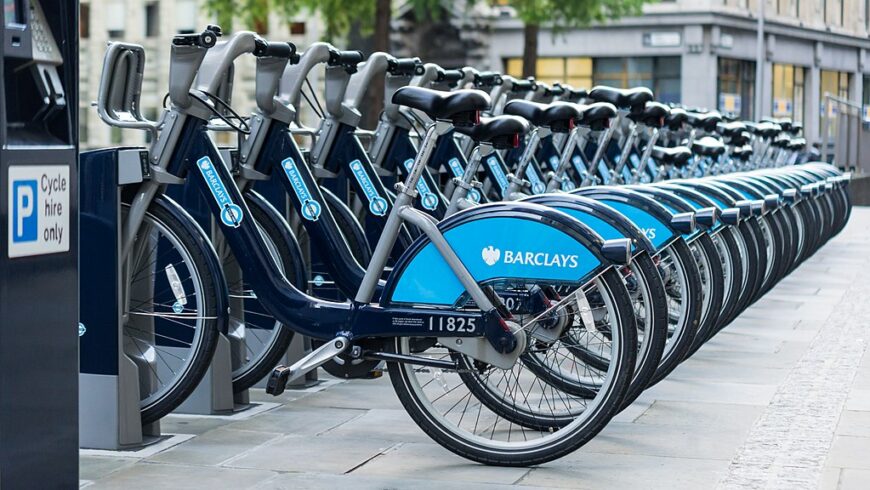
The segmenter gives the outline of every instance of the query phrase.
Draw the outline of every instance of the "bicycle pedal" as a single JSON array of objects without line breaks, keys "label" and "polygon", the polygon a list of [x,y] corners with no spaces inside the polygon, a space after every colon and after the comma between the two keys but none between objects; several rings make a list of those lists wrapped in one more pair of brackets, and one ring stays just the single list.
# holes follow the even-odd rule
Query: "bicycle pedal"
[{"label": "bicycle pedal", "polygon": [[365,377],[365,379],[377,379],[382,377],[383,375],[383,370],[381,369],[372,369]]},{"label": "bicycle pedal", "polygon": [[275,396],[282,394],[285,390],[290,378],[291,369],[285,366],[278,366],[271,373],[267,382],[266,389],[266,393]]}]

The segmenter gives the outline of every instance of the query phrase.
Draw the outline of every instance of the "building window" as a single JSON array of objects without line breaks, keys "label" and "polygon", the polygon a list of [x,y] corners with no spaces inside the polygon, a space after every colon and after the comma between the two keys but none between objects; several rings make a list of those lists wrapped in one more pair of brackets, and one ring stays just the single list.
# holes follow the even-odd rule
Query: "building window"
[{"label": "building window", "polygon": [[[622,88],[645,86],[653,90],[656,100],[664,102],[680,102],[681,62],[679,57],[590,58],[586,57],[555,58],[547,57],[537,59],[536,70],[536,79],[546,83],[566,83],[576,88],[590,88],[595,85],[607,85]],[[522,73],[522,58],[509,58],[504,61],[505,73],[515,77],[520,77]]]},{"label": "building window", "polygon": [[848,101],[849,93],[849,83],[850,73],[844,72],[821,70],[820,75],[820,96],[823,101],[826,94],[841,98]]},{"label": "building window", "polygon": [[145,37],[155,37],[159,36],[159,4],[155,2],[153,3],[149,3],[145,5]]},{"label": "building window", "polygon": [[175,5],[175,16],[177,20],[176,28],[178,33],[183,34],[187,34],[194,33],[197,28],[197,2],[194,0],[178,0]]},{"label": "building window", "polygon": [[799,11],[799,0],[777,0],[777,14],[783,16],[794,17],[798,17]]},{"label": "building window", "polygon": [[822,5],[825,24],[827,25],[844,26],[844,0],[823,0]]},{"label": "building window", "polygon": [[804,67],[785,64],[774,64],[772,72],[772,116],[777,117],[786,117],[803,123],[804,107]]},{"label": "building window", "polygon": [[870,105],[870,76],[866,75],[863,77],[862,104],[866,106]]},{"label": "building window", "polygon": [[80,3],[79,24],[79,32],[80,38],[84,39],[89,38],[90,34],[90,5],[86,3]]},{"label": "building window", "polygon": [[290,35],[305,35],[306,31],[306,26],[305,22],[290,22]]},{"label": "building window", "polygon": [[643,86],[650,88],[654,93],[656,100],[667,103],[678,103],[681,99],[681,61],[679,57],[632,57],[628,58],[598,58],[594,60],[593,80],[595,85],[606,85],[624,88]]},{"label": "building window", "polygon": [[[566,83],[575,88],[591,88],[593,81],[592,75],[593,63],[591,58],[583,57],[557,58],[553,57],[546,57],[537,59],[536,68],[536,79],[546,83]],[[522,58],[509,58],[504,61],[505,70],[507,74],[518,78],[522,76]]]},{"label": "building window", "polygon": [[[850,73],[844,72],[821,70],[820,75],[820,91],[819,95],[820,107],[820,118],[819,127],[823,129],[825,113],[828,110],[826,102],[826,96],[830,95],[847,101],[849,97]],[[831,131],[830,136],[834,135],[834,126],[833,123],[829,129]],[[828,115],[833,117],[833,114]]]},{"label": "building window", "polygon": [[107,4],[106,9],[106,25],[109,38],[123,38],[125,31],[126,9],[126,4],[122,1],[114,1]]},{"label": "building window", "polygon": [[754,119],[755,73],[755,62],[725,58],[718,58],[718,108],[720,112],[733,114],[743,119],[750,120]]}]

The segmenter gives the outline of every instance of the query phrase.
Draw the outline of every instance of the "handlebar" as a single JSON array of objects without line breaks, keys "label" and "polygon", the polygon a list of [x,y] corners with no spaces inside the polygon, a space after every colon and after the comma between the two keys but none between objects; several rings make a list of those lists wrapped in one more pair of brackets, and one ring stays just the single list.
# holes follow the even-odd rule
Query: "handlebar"
[{"label": "handlebar", "polygon": [[514,81],[511,91],[515,93],[521,93],[528,92],[536,90],[537,86],[536,81],[532,78],[522,80],[518,80]]},{"label": "handlebar", "polygon": [[220,27],[215,25],[208,25],[204,31],[198,34],[182,34],[174,36],[171,43],[175,46],[195,46],[208,49],[215,46],[218,37],[222,36],[222,31]]},{"label": "handlebar", "polygon": [[475,74],[474,85],[479,88],[482,87],[490,87],[504,84],[503,83],[503,79],[500,73],[496,72],[489,71],[487,72],[482,72]]},{"label": "handlebar", "polygon": [[446,70],[439,67],[436,72],[436,76],[434,80],[436,82],[442,83],[455,84],[460,81],[464,77],[464,73],[460,70],[456,69]]},{"label": "handlebar", "polygon": [[349,50],[343,51],[335,49],[331,49],[329,52],[329,57],[327,61],[327,66],[343,66],[355,68],[357,64],[361,63],[364,58],[363,52],[356,50]]},{"label": "handlebar", "polygon": [[387,71],[392,75],[400,76],[423,75],[424,69],[422,62],[417,56],[413,58],[398,58],[400,59],[393,58],[388,61]]},{"label": "handlebar", "polygon": [[257,57],[272,57],[291,60],[298,60],[298,56],[296,53],[296,45],[290,42],[271,42],[261,39],[255,39],[255,48],[252,54]]}]

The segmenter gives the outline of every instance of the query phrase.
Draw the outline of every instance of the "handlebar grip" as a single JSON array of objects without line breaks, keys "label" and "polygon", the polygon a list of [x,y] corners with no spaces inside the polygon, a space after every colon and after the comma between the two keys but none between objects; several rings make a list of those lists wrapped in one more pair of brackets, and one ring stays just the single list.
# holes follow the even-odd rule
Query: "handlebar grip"
[{"label": "handlebar grip", "polygon": [[290,42],[270,42],[263,40],[257,40],[255,49],[253,53],[255,57],[270,57],[286,59],[292,59],[296,53],[296,45]]},{"label": "handlebar grip", "polygon": [[536,89],[537,85],[533,80],[530,80],[518,80],[513,83],[512,90],[514,92],[528,92]]},{"label": "handlebar grip", "polygon": [[444,70],[442,75],[440,72],[438,81],[450,83],[455,83],[460,81],[464,76],[463,71],[456,69],[451,70]]},{"label": "handlebar grip", "polygon": [[174,36],[172,40],[173,45],[180,46],[198,46],[206,49],[214,47],[217,42],[217,38],[220,37],[222,32],[220,26],[209,25],[203,32],[196,34],[182,34]]},{"label": "handlebar grip", "polygon": [[479,87],[485,87],[501,85],[503,84],[503,80],[499,72],[482,72],[475,75],[475,85]]},{"label": "handlebar grip", "polygon": [[341,51],[337,50],[330,50],[329,57],[327,64],[329,66],[352,66],[354,67],[363,61],[364,57],[363,52],[356,50]]},{"label": "handlebar grip", "polygon": [[407,58],[391,59],[388,64],[388,72],[393,75],[420,75],[423,73],[424,69],[422,62],[417,56],[413,58]]}]

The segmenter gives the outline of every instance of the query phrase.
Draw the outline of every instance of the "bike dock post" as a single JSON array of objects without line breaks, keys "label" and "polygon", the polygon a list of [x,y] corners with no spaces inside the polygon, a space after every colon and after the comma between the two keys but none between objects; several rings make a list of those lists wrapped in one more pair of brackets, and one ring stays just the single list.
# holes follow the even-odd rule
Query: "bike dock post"
[{"label": "bike dock post", "polygon": [[[194,391],[190,395],[173,413],[205,415],[227,415],[250,407],[245,400],[236,405],[232,384],[232,351],[240,349],[236,344],[240,340],[231,332],[226,333],[220,332],[217,346],[208,371]],[[182,185],[170,186],[167,190],[167,194],[178,202],[197,222],[210,237],[216,249],[220,250],[220,238],[207,204],[195,186],[186,183]],[[229,273],[225,270],[226,279],[231,282]]]},{"label": "bike dock post", "polygon": [[82,448],[112,450],[128,449],[156,442],[160,439],[160,422],[142,426],[140,410],[140,382],[149,382],[151,375],[147,361],[141,358],[133,359],[125,354],[122,316],[120,243],[121,229],[120,183],[124,182],[124,174],[130,167],[139,165],[139,150],[110,150],[83,154],[80,162],[81,250],[86,251],[81,257],[80,327],[79,418],[80,444]]}]

